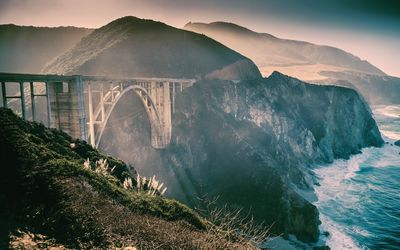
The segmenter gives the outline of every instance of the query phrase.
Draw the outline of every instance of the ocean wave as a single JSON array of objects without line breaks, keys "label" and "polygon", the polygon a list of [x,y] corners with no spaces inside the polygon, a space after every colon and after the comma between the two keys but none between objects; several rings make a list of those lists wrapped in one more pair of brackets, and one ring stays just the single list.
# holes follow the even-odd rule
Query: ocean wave
[{"label": "ocean wave", "polygon": [[357,244],[354,240],[345,233],[345,229],[338,224],[331,220],[330,220],[328,216],[322,215],[321,214],[320,220],[321,218],[321,223],[320,230],[325,232],[329,232],[329,236],[322,236],[326,238],[321,240],[326,244],[333,250],[356,249],[365,249],[367,248],[363,248]]},{"label": "ocean wave", "polygon": [[[382,181],[392,182],[391,186],[395,185],[396,180],[383,180],[383,176],[374,173],[375,169],[386,169],[392,166],[400,166],[400,158],[399,154],[400,148],[387,143],[383,148],[367,148],[363,149],[361,154],[355,155],[348,160],[336,160],[334,163],[316,168],[314,171],[319,180],[319,186],[314,187],[318,199],[314,204],[319,208],[321,224],[320,228],[321,232],[329,232],[328,236],[321,235],[321,241],[330,246],[332,250],[339,249],[368,249],[367,245],[363,242],[359,242],[360,239],[366,239],[376,237],[370,230],[377,232],[382,227],[387,227],[378,221],[369,222],[369,215],[376,218],[383,216],[394,221],[400,218],[394,217],[390,209],[390,205],[397,204],[396,197],[392,197],[395,192],[389,187],[382,185]],[[376,207],[375,195],[378,195],[383,204],[379,204],[379,210]],[[365,214],[366,207],[371,207],[378,210],[367,211],[368,215]]]}]

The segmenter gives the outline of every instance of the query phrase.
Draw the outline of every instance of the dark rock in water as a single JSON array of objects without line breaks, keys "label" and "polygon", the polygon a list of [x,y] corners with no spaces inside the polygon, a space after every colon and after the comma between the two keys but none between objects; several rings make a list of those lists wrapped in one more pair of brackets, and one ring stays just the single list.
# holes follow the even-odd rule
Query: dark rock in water
[{"label": "dark rock in water", "polygon": [[326,237],[330,235],[330,233],[326,231],[325,230],[322,234],[322,235],[326,236]]},{"label": "dark rock in water", "polygon": [[395,145],[400,147],[400,140],[396,140],[398,141],[394,142],[394,146]]},{"label": "dark rock in water", "polygon": [[126,96],[113,116],[117,119],[127,113],[141,113],[122,125],[110,123],[100,148],[131,163],[142,173],[148,175],[156,174],[168,187],[168,192],[171,196],[195,205],[195,197],[206,195],[219,198],[217,202],[221,205],[227,204],[232,208],[242,208],[245,212],[249,211],[259,221],[274,225],[271,232],[279,234],[294,234],[302,241],[308,242],[317,241],[319,220],[317,208],[297,193],[297,189],[312,190],[313,179],[309,165],[330,162],[337,158],[347,158],[352,154],[358,153],[362,147],[381,146],[383,142],[375,122],[371,115],[368,107],[356,91],[342,87],[310,85],[275,72],[269,78],[235,83],[224,81],[207,81],[199,82],[176,97],[176,111],[173,116],[172,144],[166,150],[155,150],[150,147],[149,125],[143,109],[132,110],[134,96]]},{"label": "dark rock in water", "polygon": [[332,249],[328,246],[316,246],[318,247],[313,247],[313,250],[328,250]]}]

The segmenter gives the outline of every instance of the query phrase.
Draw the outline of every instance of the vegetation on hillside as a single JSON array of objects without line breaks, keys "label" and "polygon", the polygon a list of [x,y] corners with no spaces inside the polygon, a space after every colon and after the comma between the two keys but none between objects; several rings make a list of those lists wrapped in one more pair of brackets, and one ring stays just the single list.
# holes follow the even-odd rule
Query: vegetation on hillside
[{"label": "vegetation on hillside", "polygon": [[[242,237],[232,237],[232,232],[227,236],[222,228],[219,232],[214,225],[202,218],[186,206],[176,201],[124,186],[124,182],[129,178],[132,187],[137,185],[134,170],[123,162],[102,154],[83,141],[74,139],[61,131],[46,128],[41,124],[23,121],[9,110],[0,107],[0,136],[2,171],[0,178],[0,249],[18,246],[14,239],[30,239],[39,238],[41,243],[34,243],[35,247],[47,248],[50,241],[55,245],[60,244],[67,248],[108,248],[134,246],[140,249],[253,249],[252,245]],[[107,174],[96,172],[96,162],[104,163],[107,159]]]}]

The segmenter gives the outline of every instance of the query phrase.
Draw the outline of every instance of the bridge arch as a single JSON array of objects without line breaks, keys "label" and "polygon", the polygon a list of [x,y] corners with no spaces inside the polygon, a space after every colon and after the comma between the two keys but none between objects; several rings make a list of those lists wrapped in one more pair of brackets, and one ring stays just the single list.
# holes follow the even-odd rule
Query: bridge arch
[{"label": "bridge arch", "polygon": [[[98,133],[94,133],[95,141],[95,147],[98,148],[105,129],[112,112],[119,101],[125,94],[131,91],[137,95],[141,101],[145,109],[150,122],[151,127],[151,131],[152,137],[156,137],[159,140],[164,140],[164,137],[162,129],[162,122],[160,114],[156,104],[149,94],[146,89],[138,85],[130,85],[124,89],[112,100],[110,108],[106,112],[104,119],[100,125]],[[97,106],[95,114],[99,114],[99,108],[102,108]],[[111,95],[111,90],[104,95],[107,96]],[[157,144],[152,146],[157,147]]]},{"label": "bridge arch", "polygon": [[[61,130],[75,138],[79,138],[90,143],[94,147],[98,146],[109,118],[117,102],[126,92],[131,91],[138,95],[144,106],[150,121],[151,129],[151,145],[157,149],[165,148],[170,144],[172,136],[172,114],[175,110],[175,93],[193,85],[197,79],[156,78],[103,76],[33,74],[0,73],[0,81],[2,97],[2,106],[7,107],[9,98],[20,98],[23,116],[26,120],[24,109],[29,103],[29,97],[25,101],[26,96],[24,91],[30,91],[32,117],[34,121],[37,109],[34,98],[39,97],[45,97],[47,112],[47,126]],[[17,96],[7,94],[7,83],[19,83],[21,95]],[[44,83],[44,87],[38,92],[33,84],[37,82]],[[29,89],[26,87],[29,82]]]}]

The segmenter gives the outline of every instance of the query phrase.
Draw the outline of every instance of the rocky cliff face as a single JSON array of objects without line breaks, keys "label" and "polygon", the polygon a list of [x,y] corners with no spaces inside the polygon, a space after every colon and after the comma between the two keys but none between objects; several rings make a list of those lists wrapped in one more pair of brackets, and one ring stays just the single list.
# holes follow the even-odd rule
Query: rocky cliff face
[{"label": "rocky cliff face", "polygon": [[[359,152],[362,147],[382,145],[383,141],[367,106],[354,90],[339,87],[310,85],[276,72],[266,79],[234,83],[226,81],[205,81],[197,83],[177,96],[176,111],[173,117],[173,136],[172,143],[167,149],[158,151],[151,149],[148,123],[144,112],[140,107],[133,111],[132,106],[141,107],[128,100],[139,101],[133,96],[127,96],[121,103],[106,133],[100,148],[133,164],[140,171],[146,174],[156,174],[169,186],[169,195],[193,204],[196,196],[206,195],[218,198],[219,204],[229,204],[230,207],[243,209],[250,212],[255,218],[270,224],[274,223],[273,233],[295,234],[302,241],[315,241],[318,236],[318,212],[314,206],[300,195],[301,190],[312,190],[313,179],[310,169],[313,164],[329,162],[336,158],[346,158],[355,153]],[[132,118],[123,117],[124,112],[134,113]]]}]

